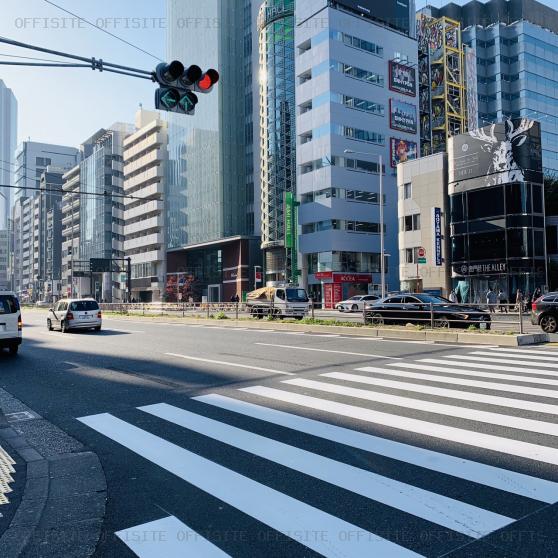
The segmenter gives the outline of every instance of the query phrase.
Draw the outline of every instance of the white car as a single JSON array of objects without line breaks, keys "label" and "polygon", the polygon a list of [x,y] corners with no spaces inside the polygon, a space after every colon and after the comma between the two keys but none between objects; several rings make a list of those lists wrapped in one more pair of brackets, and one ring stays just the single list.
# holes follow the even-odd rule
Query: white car
[{"label": "white car", "polygon": [[16,296],[13,292],[5,291],[0,291],[0,351],[4,348],[8,348],[11,355],[17,355],[19,346],[22,342],[22,322],[19,302]]},{"label": "white car", "polygon": [[55,306],[49,310],[47,321],[47,326],[48,330],[59,329],[63,333],[77,329],[92,329],[96,331],[100,331],[102,327],[102,312],[96,300],[92,299],[64,299],[57,302]]},{"label": "white car", "polygon": [[355,312],[364,310],[364,304],[367,302],[377,301],[380,297],[376,295],[357,295],[345,300],[340,302],[336,305],[336,309],[342,312]]}]

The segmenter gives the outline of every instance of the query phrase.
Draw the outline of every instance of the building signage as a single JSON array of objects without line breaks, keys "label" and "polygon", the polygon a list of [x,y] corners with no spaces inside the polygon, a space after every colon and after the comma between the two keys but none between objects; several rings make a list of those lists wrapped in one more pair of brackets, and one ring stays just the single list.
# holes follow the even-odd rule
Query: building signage
[{"label": "building signage", "polygon": [[390,151],[391,167],[394,168],[400,163],[405,162],[412,159],[416,159],[417,155],[417,143],[399,138],[390,138]]},{"label": "building signage", "polygon": [[461,276],[478,275],[502,274],[507,272],[507,266],[506,262],[500,262],[496,263],[460,264],[452,266],[454,273]]},{"label": "building signage", "polygon": [[285,195],[285,247],[291,250],[294,246],[294,214],[295,208],[294,197],[292,192],[286,192]]},{"label": "building signage", "polygon": [[410,25],[409,0],[337,0],[337,3],[350,9],[365,17],[383,22],[390,26],[403,32],[409,35]]},{"label": "building signage", "polygon": [[316,272],[314,275],[317,280],[331,280],[333,276],[333,272],[329,271],[325,271],[327,272]]},{"label": "building signage", "polygon": [[449,176],[449,183],[473,180],[470,186],[476,188],[514,182],[529,182],[542,183],[542,156],[540,123],[526,118],[519,118],[490,125],[450,138],[448,146]]},{"label": "building signage", "polygon": [[333,273],[333,279],[334,283],[372,283],[372,278],[371,274],[353,274]]},{"label": "building signage", "polygon": [[414,134],[417,132],[417,117],[415,105],[395,99],[390,99],[390,127],[393,129]]},{"label": "building signage", "polygon": [[415,68],[400,63],[393,60],[389,61],[389,86],[390,90],[414,97],[416,96],[416,72]]},{"label": "building signage", "polygon": [[434,250],[435,266],[442,266],[442,237],[441,214],[441,208],[434,207],[432,211],[433,232],[434,246]]}]

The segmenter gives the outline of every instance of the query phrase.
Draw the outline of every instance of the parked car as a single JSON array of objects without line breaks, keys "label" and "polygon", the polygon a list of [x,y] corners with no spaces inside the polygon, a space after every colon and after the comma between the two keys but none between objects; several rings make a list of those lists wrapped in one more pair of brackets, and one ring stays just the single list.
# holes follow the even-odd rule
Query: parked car
[{"label": "parked car", "polygon": [[92,299],[64,299],[57,302],[53,308],[50,308],[47,319],[47,326],[48,330],[59,329],[63,334],[74,329],[92,329],[100,332],[102,325],[102,314],[99,306],[96,300]]},{"label": "parked car", "polygon": [[556,333],[558,330],[558,292],[550,292],[540,297],[532,303],[531,310],[531,323],[534,325],[539,325],[545,333]]},{"label": "parked car", "polygon": [[435,327],[444,328],[456,327],[465,328],[473,325],[483,329],[490,329],[491,318],[489,312],[481,308],[467,305],[459,305],[439,296],[420,293],[403,293],[388,297],[370,305],[366,304],[365,313],[365,324],[381,325],[389,323],[403,325],[410,323],[429,326],[431,322],[431,307],[433,314]]},{"label": "parked car", "polygon": [[362,312],[365,304],[374,301],[379,300],[380,297],[376,295],[357,295],[345,300],[340,302],[336,305],[336,309],[342,312],[353,312],[360,311]]},{"label": "parked car", "polygon": [[7,347],[11,355],[16,355],[22,342],[22,322],[20,305],[15,293],[7,291],[0,291],[0,351]]}]

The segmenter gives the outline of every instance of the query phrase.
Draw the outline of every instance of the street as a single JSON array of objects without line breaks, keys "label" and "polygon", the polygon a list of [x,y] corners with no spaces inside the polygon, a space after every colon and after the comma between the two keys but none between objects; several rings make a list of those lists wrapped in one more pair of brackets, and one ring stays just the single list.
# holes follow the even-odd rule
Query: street
[{"label": "street", "polygon": [[551,345],[522,349],[456,345],[283,331],[247,329],[208,322],[192,325],[139,318],[105,318],[102,332],[59,333],[46,331],[46,311],[25,309],[24,343],[17,358],[0,355],[0,387],[99,456],[106,477],[108,502],[95,558],[213,556],[328,557],[549,557],[558,555],[558,442],[556,436],[558,421],[558,349]]}]

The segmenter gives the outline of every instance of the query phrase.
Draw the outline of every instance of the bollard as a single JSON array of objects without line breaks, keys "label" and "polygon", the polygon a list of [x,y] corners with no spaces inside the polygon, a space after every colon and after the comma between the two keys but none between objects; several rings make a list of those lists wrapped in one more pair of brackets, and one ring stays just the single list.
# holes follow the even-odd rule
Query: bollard
[{"label": "bollard", "polygon": [[206,303],[207,309],[207,319],[209,319],[210,315],[210,307],[209,302]]},{"label": "bollard", "polygon": [[310,298],[309,300],[311,308],[311,315],[313,321],[315,317],[314,310],[314,302],[313,298]]},{"label": "bollard", "polygon": [[433,304],[431,301],[429,305],[430,307],[430,319],[431,329],[434,329],[434,315]]},{"label": "bollard", "polygon": [[524,334],[523,320],[523,305],[521,301],[520,300],[519,307],[519,318],[520,322],[519,327],[520,325],[520,329],[519,333],[521,334]]},{"label": "bollard", "polygon": [[236,302],[236,319],[238,322],[239,316],[239,302]]}]

